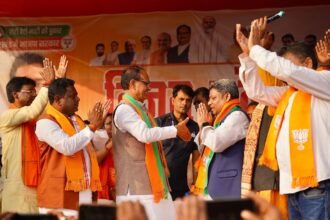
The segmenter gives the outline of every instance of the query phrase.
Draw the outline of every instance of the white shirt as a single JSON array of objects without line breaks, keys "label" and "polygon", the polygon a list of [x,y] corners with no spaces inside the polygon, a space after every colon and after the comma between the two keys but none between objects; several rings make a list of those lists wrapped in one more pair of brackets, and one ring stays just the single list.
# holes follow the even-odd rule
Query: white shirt
[{"label": "white shirt", "polygon": [[[120,104],[117,108],[115,112],[114,118],[114,122],[117,127],[120,131],[125,133],[128,132],[133,136],[139,141],[143,143],[150,143],[156,141],[160,141],[165,139],[172,138],[176,137],[177,133],[177,129],[173,126],[161,127],[148,128],[146,123],[141,119],[137,113],[132,107],[127,104]],[[131,201],[138,200],[145,206],[147,214],[149,219],[154,220],[171,219],[175,219],[175,212],[172,200],[169,193],[169,199],[163,199],[158,203],[153,202],[153,195],[130,195],[130,191],[128,189],[128,193],[124,196],[117,196],[116,199],[117,203],[124,201],[130,200]],[[139,102],[140,106],[144,109],[144,104]]]},{"label": "white shirt", "polygon": [[93,144],[96,150],[100,150],[100,149],[104,148],[105,145],[109,139],[109,137],[105,129],[100,129],[95,131],[92,139]]},{"label": "white shirt", "polygon": [[[328,117],[330,110],[330,71],[319,71],[295,65],[290,61],[276,55],[276,53],[268,51],[259,46],[253,46],[250,52],[251,58],[240,56],[241,67],[240,68],[240,79],[247,93],[248,97],[258,102],[271,106],[277,106],[282,96],[288,87],[268,87],[264,86],[258,76],[257,69],[257,65],[271,74],[275,77],[286,82],[290,85],[300,90],[306,91],[312,95],[311,106],[311,122],[313,138],[313,146],[315,166],[318,182],[322,181],[330,178],[330,148],[327,140],[330,135],[330,121]],[[288,105],[284,114],[284,118],[276,145],[276,152],[280,173],[280,194],[288,194],[298,192],[306,188],[291,188],[292,179],[289,142],[289,122],[293,99],[296,94],[295,92],[289,99]]]},{"label": "white shirt", "polygon": [[143,121],[132,107],[126,104],[122,104],[118,106],[114,116],[114,122],[117,127],[120,131],[125,133],[128,132],[133,136],[139,141],[143,143],[150,143],[176,137],[177,133],[177,130],[175,126],[160,127],[148,128],[146,123]]},{"label": "white shirt", "polygon": [[[39,140],[47,143],[51,147],[60,153],[66,156],[70,156],[83,149],[86,165],[88,173],[88,178],[90,179],[91,167],[89,155],[87,151],[86,146],[92,139],[93,133],[88,126],[81,130],[79,129],[78,125],[74,116],[72,116],[71,119],[74,125],[75,129],[78,133],[70,137],[69,135],[65,133],[61,127],[55,122],[51,120],[47,119],[42,119],[37,121],[36,128],[36,135]],[[91,190],[79,191],[79,204],[92,202],[92,194]]]},{"label": "white shirt", "polygon": [[[222,152],[240,140],[245,139],[246,135],[249,124],[249,120],[243,112],[239,111],[235,111],[228,115],[222,124],[215,128],[211,126],[207,126],[202,129],[196,137],[195,139],[200,151],[202,150],[202,146],[208,146],[212,151],[217,153]],[[198,138],[201,137],[201,144],[198,144]]]},{"label": "white shirt", "polygon": [[187,47],[191,45],[188,43],[183,45],[178,45],[178,48],[177,55],[181,55],[184,51],[184,49],[185,51]]},{"label": "white shirt", "polygon": [[225,47],[222,45],[227,45],[223,38],[222,38],[220,34],[215,31],[213,31],[210,33],[206,33],[202,31],[194,38],[189,51],[189,63],[217,63],[226,62],[227,60],[227,52],[225,51]]},{"label": "white shirt", "polygon": [[118,58],[118,54],[120,54],[120,51],[116,51],[108,54],[107,55],[105,59],[107,65],[118,65],[119,63]]},{"label": "white shirt", "polygon": [[137,64],[150,64],[150,57],[151,51],[150,49],[148,50],[144,49],[136,53],[133,61],[132,62],[132,63]]},{"label": "white shirt", "polygon": [[91,66],[102,66],[105,59],[105,55],[101,55],[103,56],[98,56],[92,59],[91,60],[89,64]]}]

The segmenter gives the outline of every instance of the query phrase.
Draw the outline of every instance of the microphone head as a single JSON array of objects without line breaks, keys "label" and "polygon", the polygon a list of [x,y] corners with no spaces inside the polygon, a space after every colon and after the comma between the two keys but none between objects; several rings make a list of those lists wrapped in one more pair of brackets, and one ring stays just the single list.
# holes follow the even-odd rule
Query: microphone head
[{"label": "microphone head", "polygon": [[285,13],[284,11],[280,11],[279,13],[278,11],[278,15],[281,17],[283,17]]}]

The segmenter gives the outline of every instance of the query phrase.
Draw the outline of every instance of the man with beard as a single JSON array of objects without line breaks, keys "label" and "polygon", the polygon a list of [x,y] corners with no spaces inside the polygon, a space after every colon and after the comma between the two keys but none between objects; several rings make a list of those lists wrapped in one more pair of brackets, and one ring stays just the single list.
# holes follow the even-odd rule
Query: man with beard
[{"label": "man with beard", "polygon": [[102,66],[104,62],[105,58],[105,45],[102,43],[98,43],[96,46],[96,54],[97,56],[92,59],[91,60],[89,65],[92,66]]},{"label": "man with beard", "polygon": [[77,216],[77,209],[81,203],[88,203],[92,202],[92,192],[99,191],[102,189],[99,177],[99,169],[94,148],[91,142],[95,131],[103,126],[103,121],[102,115],[104,108],[100,102],[97,102],[93,108],[88,114],[88,119],[90,123],[87,127],[83,120],[75,113],[78,109],[80,99],[74,85],[75,82],[70,79],[64,78],[53,81],[49,87],[48,96],[50,105],[46,107],[45,114],[41,116],[37,122],[36,131],[37,138],[39,139],[41,172],[38,188],[38,204],[40,213],[46,213],[52,209],[60,210],[67,216]]}]

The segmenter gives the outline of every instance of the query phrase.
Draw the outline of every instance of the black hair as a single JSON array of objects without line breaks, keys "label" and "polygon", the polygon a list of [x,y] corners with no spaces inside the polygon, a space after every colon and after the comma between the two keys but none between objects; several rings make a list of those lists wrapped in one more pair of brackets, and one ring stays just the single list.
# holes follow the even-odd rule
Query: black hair
[{"label": "black hair", "polygon": [[178,94],[179,91],[181,91],[185,94],[189,96],[191,98],[195,97],[194,96],[194,92],[192,88],[190,86],[182,84],[179,84],[177,85],[173,88],[172,95],[174,99]]},{"label": "black hair", "polygon": [[15,102],[15,97],[14,99],[13,93],[16,92],[20,91],[24,85],[31,85],[35,87],[36,85],[35,81],[32,80],[32,79],[25,77],[14,77],[7,83],[6,88],[7,98],[10,104]]},{"label": "black hair", "polygon": [[318,63],[315,52],[313,47],[308,45],[303,42],[298,42],[291,45],[287,46],[287,48],[283,55],[287,53],[291,53],[293,54],[302,62],[308,57],[312,59],[313,67],[313,69],[316,69],[318,65]]},{"label": "black hair", "polygon": [[190,34],[191,32],[191,27],[187,25],[183,24],[181,25],[179,25],[176,30],[176,34],[178,35],[180,29],[184,27],[188,29]]},{"label": "black hair", "polygon": [[99,48],[97,47],[101,47],[105,48],[105,45],[102,43],[97,43],[95,49]]},{"label": "black hair", "polygon": [[66,78],[60,78],[55,80],[49,85],[48,92],[48,96],[50,104],[54,104],[53,103],[55,99],[55,96],[57,96],[61,98],[66,94],[67,90],[68,87],[73,86],[74,86],[75,82],[74,80]]},{"label": "black hair", "polygon": [[198,88],[194,91],[195,95],[196,96],[200,94],[201,95],[203,95],[201,96],[207,99],[205,100],[209,100],[209,89],[205,87],[200,87]]},{"label": "black hair", "polygon": [[146,35],[143,36],[143,37],[142,36],[140,40],[144,39],[142,38],[147,38],[150,42],[152,42],[152,38],[150,36]]},{"label": "black hair", "polygon": [[294,36],[290,33],[288,33],[284,35],[281,37],[282,42],[284,38],[289,38],[293,40],[294,42],[295,40]]},{"label": "black hair", "polygon": [[25,65],[36,64],[40,64],[42,67],[44,58],[42,55],[35,53],[28,52],[19,55],[16,57],[12,65],[10,72],[10,76],[11,78],[15,76],[18,68]]},{"label": "black hair", "polygon": [[134,79],[135,80],[139,80],[141,79],[140,75],[141,71],[145,71],[144,68],[143,68],[139,66],[130,66],[125,69],[124,69],[122,74],[121,77],[121,85],[124,90],[125,90],[129,89],[129,85],[130,81]]}]

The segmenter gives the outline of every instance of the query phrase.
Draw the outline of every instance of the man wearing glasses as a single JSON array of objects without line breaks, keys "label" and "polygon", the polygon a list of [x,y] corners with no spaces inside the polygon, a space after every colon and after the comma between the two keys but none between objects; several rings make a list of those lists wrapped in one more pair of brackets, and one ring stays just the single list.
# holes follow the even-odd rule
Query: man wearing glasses
[{"label": "man wearing glasses", "polygon": [[150,82],[148,74],[143,68],[136,66],[131,66],[123,71],[121,78],[121,84],[124,91],[123,99],[114,111],[113,130],[113,149],[116,174],[116,202],[118,203],[129,200],[139,200],[145,207],[149,220],[171,219],[175,219],[175,212],[174,205],[169,192],[170,191],[167,178],[169,174],[167,167],[165,158],[160,141],[178,136],[184,140],[190,140],[191,136],[186,124],[190,118],[187,118],[176,125],[164,127],[157,127],[152,115],[147,110],[144,103],[150,90],[149,86]]},{"label": "man wearing glasses", "polygon": [[40,74],[43,79],[42,87],[37,96],[36,89],[36,82],[30,78],[24,77],[14,77],[6,84],[7,97],[11,107],[0,115],[0,132],[2,139],[3,149],[2,162],[3,166],[1,171],[4,181],[2,196],[2,212],[33,213],[38,213],[36,186],[38,182],[38,148],[35,135],[35,123],[37,118],[43,111],[48,102],[47,96],[49,83],[55,78],[55,71],[49,71],[48,67]]}]

